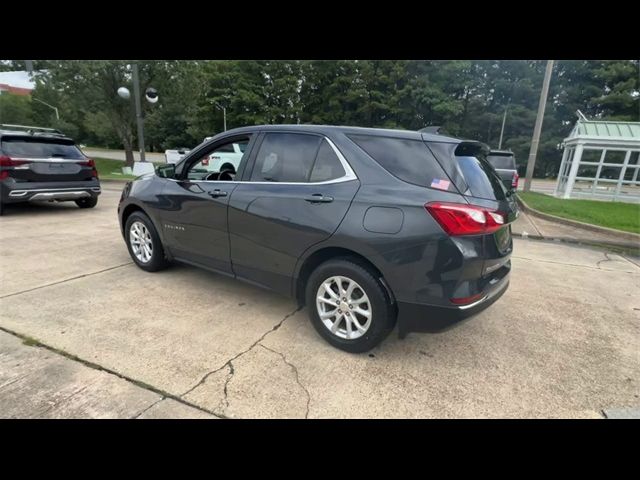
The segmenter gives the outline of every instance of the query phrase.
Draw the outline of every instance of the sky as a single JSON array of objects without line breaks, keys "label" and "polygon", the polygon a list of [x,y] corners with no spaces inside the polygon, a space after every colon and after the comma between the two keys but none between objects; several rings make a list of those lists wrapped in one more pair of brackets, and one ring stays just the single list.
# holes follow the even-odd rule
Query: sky
[{"label": "sky", "polygon": [[25,88],[31,89],[35,88],[35,82],[29,78],[29,74],[25,71],[15,71],[11,72],[0,72],[0,84],[7,84],[14,87]]}]

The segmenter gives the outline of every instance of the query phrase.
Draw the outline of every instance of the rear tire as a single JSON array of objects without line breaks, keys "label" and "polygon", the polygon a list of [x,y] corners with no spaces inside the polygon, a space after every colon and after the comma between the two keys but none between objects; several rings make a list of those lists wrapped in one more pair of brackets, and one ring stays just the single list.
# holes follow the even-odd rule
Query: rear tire
[{"label": "rear tire", "polygon": [[98,201],[98,200],[97,196],[90,196],[92,197],[87,197],[76,200],[75,201],[76,205],[80,208],[92,208],[96,206]]},{"label": "rear tire", "polygon": [[348,258],[338,258],[323,263],[314,270],[307,281],[306,290],[306,303],[311,321],[317,332],[329,343],[336,348],[352,353],[361,353],[372,349],[384,340],[392,330],[396,321],[396,314],[388,295],[374,270],[357,263]]},{"label": "rear tire", "polygon": [[136,265],[146,271],[153,272],[165,269],[169,264],[167,259],[159,236],[153,224],[147,215],[137,210],[129,216],[125,224],[125,235],[127,247],[130,255]]}]

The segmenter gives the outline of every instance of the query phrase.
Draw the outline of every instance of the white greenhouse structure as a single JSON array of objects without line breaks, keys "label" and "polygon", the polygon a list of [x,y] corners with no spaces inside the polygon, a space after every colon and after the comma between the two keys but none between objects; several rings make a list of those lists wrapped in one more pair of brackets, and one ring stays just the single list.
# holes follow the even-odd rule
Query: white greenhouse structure
[{"label": "white greenhouse structure", "polygon": [[580,117],[570,135],[563,140],[564,151],[555,190],[555,196],[563,198],[583,198],[640,203],[640,183],[639,179],[640,161],[640,122],[598,121],[589,120],[578,111]]}]

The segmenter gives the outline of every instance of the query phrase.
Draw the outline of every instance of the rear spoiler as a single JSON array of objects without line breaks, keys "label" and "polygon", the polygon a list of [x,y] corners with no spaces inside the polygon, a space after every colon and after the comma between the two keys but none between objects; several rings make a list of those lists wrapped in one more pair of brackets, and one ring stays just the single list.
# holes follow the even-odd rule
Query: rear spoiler
[{"label": "rear spoiler", "polygon": [[438,135],[442,134],[446,134],[442,126],[428,126],[417,131],[420,133],[438,134]]},{"label": "rear spoiler", "polygon": [[475,141],[463,141],[458,144],[455,150],[455,155],[461,156],[489,155],[490,150],[489,146],[481,142]]}]

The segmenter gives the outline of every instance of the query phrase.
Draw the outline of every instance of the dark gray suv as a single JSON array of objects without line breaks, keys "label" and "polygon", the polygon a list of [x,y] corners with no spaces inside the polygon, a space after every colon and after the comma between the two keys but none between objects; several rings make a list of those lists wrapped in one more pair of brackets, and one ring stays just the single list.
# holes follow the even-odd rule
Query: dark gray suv
[{"label": "dark gray suv", "polygon": [[[274,125],[240,128],[220,134],[190,152],[179,164],[159,167],[157,171],[125,185],[118,210],[122,232],[131,256],[140,269],[157,271],[173,260],[202,267],[292,296],[307,307],[314,327],[330,344],[350,352],[364,352],[379,344],[398,322],[400,337],[412,331],[437,331],[492,304],[508,286],[512,245],[510,224],[517,216],[516,203],[485,158],[489,148],[482,144],[434,134],[409,131],[310,125]],[[237,168],[213,172],[206,167],[209,158],[232,143],[242,143],[244,154]]]},{"label": "dark gray suv", "polygon": [[1,124],[0,129],[0,215],[4,214],[4,206],[8,204],[38,201],[74,201],[81,208],[92,208],[96,206],[98,197],[101,191],[98,175],[94,161],[86,157],[75,144],[73,140],[55,129],[26,126]]}]

